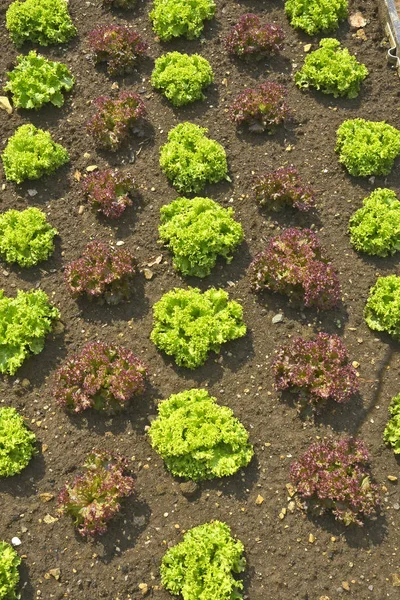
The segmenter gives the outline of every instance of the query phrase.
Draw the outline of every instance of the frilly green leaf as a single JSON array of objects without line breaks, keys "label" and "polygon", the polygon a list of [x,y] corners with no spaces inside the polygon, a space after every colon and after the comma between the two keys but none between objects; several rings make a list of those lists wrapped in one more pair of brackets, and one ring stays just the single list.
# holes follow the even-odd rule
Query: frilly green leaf
[{"label": "frilly green leaf", "polygon": [[64,97],[62,92],[66,92],[71,90],[74,84],[75,80],[67,66],[62,63],[51,61],[31,50],[27,56],[19,55],[17,58],[17,66],[11,71],[7,73],[8,81],[3,90],[11,92],[13,103],[16,108],[35,109],[40,109],[45,103],[50,103],[60,108],[64,103]]},{"label": "frilly green leaf", "polygon": [[215,398],[210,396],[206,389],[191,389],[175,395],[161,402],[158,409],[160,415],[152,422],[149,432],[153,448],[161,455],[168,469],[173,475],[194,480],[201,480],[232,475],[250,462],[253,455],[253,449],[249,442],[247,430],[234,415],[230,408],[218,405]]},{"label": "frilly green leaf", "polygon": [[229,301],[229,296],[224,290],[212,288],[203,293],[197,288],[191,288],[185,289],[175,288],[163,296],[153,307],[154,325],[151,335],[151,339],[159,349],[164,351],[168,355],[173,356],[177,365],[192,369],[203,365],[211,351],[218,353],[223,343],[242,337],[246,332],[246,326],[242,320],[243,312],[242,306],[234,301]]},{"label": "frilly green leaf", "polygon": [[51,136],[50,132],[37,129],[33,124],[26,124],[19,127],[14,134],[9,140],[1,157],[2,158],[6,179],[17,183],[21,183],[25,180],[35,180],[52,173],[61,166],[69,161],[69,155],[66,149],[61,145],[54,142]]},{"label": "frilly green leaf", "polygon": [[357,61],[355,57],[350,54],[346,47],[341,49],[339,41],[333,38],[325,38],[320,41],[320,48],[306,56],[302,69],[295,74],[295,82],[299,88],[306,88],[313,87],[326,94],[332,94],[335,98],[341,96],[346,96],[349,98],[354,98],[358,96],[361,83],[368,74],[368,69],[362,64]]},{"label": "frilly green leaf", "polygon": [[399,394],[393,398],[390,405],[389,410],[391,417],[386,426],[383,437],[385,442],[392,447],[395,454],[400,454],[400,394]]},{"label": "frilly green leaf", "polygon": [[20,473],[29,463],[32,457],[37,451],[35,447],[36,438],[34,433],[28,430],[22,417],[14,408],[8,407],[0,408],[0,477],[9,477]]},{"label": "frilly green leaf", "polygon": [[208,130],[192,123],[186,122],[179,124],[169,132],[167,143],[160,148],[160,164],[161,168],[174,187],[180,192],[187,193],[199,193],[207,183],[216,183],[227,177],[228,170],[225,149],[216,141],[206,137]]},{"label": "frilly green leaf", "polygon": [[363,206],[352,215],[349,222],[350,241],[356,250],[371,255],[383,257],[393,254],[400,249],[400,203],[395,194],[392,190],[388,189],[376,188],[371,195],[363,200]]},{"label": "frilly green leaf", "polygon": [[204,100],[203,88],[211,84],[213,80],[213,72],[210,63],[204,58],[198,54],[190,55],[177,52],[170,52],[156,59],[155,66],[151,78],[151,82],[154,87],[162,92],[167,99],[175,106],[182,106],[198,100]]},{"label": "frilly green leaf", "polygon": [[232,208],[225,209],[209,198],[196,197],[192,199],[180,198],[161,208],[161,225],[159,229],[159,234],[162,241],[168,245],[174,256],[173,263],[175,268],[184,275],[203,277],[209,275],[216,262],[218,256],[223,257],[229,263],[232,259],[232,253],[242,241],[244,236],[242,225],[233,219],[234,213]]},{"label": "frilly green leaf", "polygon": [[45,46],[64,43],[68,41],[78,33],[70,17],[66,0],[23,0],[25,1],[14,0],[9,7],[6,13],[6,26],[14,42],[17,46],[21,46],[24,42],[29,41]]},{"label": "frilly green leaf", "polygon": [[52,228],[46,220],[46,215],[39,209],[32,207],[22,211],[9,210],[0,215],[0,255],[7,263],[16,263],[22,267],[30,267],[38,263],[47,259],[54,251],[53,237],[58,233],[56,229]]},{"label": "frilly green leaf", "polygon": [[203,20],[209,20],[214,17],[216,6],[213,0],[154,0],[153,5],[153,9],[149,14],[155,32],[162,41],[168,41],[174,38],[183,36],[189,39],[199,38],[204,28]]},{"label": "frilly green leaf", "polygon": [[398,340],[400,340],[400,276],[392,275],[384,277],[379,277],[375,285],[371,288],[367,302],[364,311],[364,316],[367,323],[370,328],[377,331],[385,331]]},{"label": "frilly green leaf", "polygon": [[400,131],[385,122],[368,121],[358,118],[344,121],[337,131],[337,141],[336,150],[339,154],[339,162],[343,164],[352,176],[388,175],[392,169],[395,158],[400,154]]},{"label": "frilly green leaf", "polygon": [[285,7],[285,11],[289,19],[290,23],[294,28],[303,30],[310,35],[314,35],[320,32],[334,31],[338,27],[340,22],[348,16],[348,0],[286,0]]},{"label": "frilly green leaf", "polygon": [[17,593],[16,588],[20,579],[18,568],[22,560],[12,546],[6,542],[0,540],[0,600],[16,600],[21,597]]},{"label": "frilly green leaf", "polygon": [[226,524],[219,521],[214,521],[193,528],[186,532],[182,542],[168,550],[164,556],[161,567],[161,574],[162,582],[166,589],[175,595],[181,594],[184,600],[239,600],[243,598],[242,592],[243,582],[232,575],[240,573],[245,569],[246,562],[243,556],[244,547],[240,540],[234,540],[231,536],[230,528]]},{"label": "frilly green leaf", "polygon": [[28,356],[30,352],[37,354],[41,352],[44,346],[45,335],[51,331],[52,321],[60,316],[58,309],[50,305],[47,294],[41,290],[26,292],[18,290],[16,298],[4,297],[4,291],[0,289],[0,373],[6,373],[13,375],[23,363]]}]

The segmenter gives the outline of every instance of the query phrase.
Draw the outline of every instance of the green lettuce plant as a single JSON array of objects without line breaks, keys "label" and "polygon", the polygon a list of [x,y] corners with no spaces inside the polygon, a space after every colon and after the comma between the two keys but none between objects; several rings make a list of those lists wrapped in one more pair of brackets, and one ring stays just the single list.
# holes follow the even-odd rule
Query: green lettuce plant
[{"label": "green lettuce plant", "polygon": [[16,600],[20,597],[17,594],[16,588],[20,580],[18,568],[21,563],[21,559],[17,553],[11,545],[4,541],[0,541],[0,600]]},{"label": "green lettuce plant", "polygon": [[338,28],[340,22],[348,16],[348,0],[286,0],[285,7],[285,11],[289,19],[290,23],[294,28],[303,30],[310,35],[314,35],[320,32],[332,31]]},{"label": "green lettuce plant", "polygon": [[173,261],[174,267],[184,275],[203,277],[209,275],[217,260],[218,255],[225,258],[228,263],[232,261],[232,253],[243,240],[244,235],[242,225],[233,219],[234,213],[232,208],[224,208],[209,198],[196,197],[192,199],[181,198],[161,207],[161,224],[159,228],[159,234],[162,241],[168,245],[174,256]]},{"label": "green lettuce plant", "polygon": [[389,333],[395,339],[400,340],[400,276],[391,275],[384,277],[379,277],[375,285],[371,288],[367,302],[364,311],[364,316],[368,325],[372,330]]},{"label": "green lettuce plant", "polygon": [[400,454],[400,393],[393,398],[389,407],[389,412],[391,416],[385,428],[383,437],[385,442],[392,447],[395,454]]},{"label": "green lettuce plant", "polygon": [[173,475],[193,480],[203,480],[232,475],[249,463],[253,455],[253,450],[248,438],[248,433],[242,424],[234,415],[230,408],[218,405],[216,398],[210,396],[206,389],[192,389],[171,396],[159,404],[158,409],[159,417],[152,422],[149,432],[152,446],[165,462],[167,468]]},{"label": "green lettuce plant", "polygon": [[50,103],[60,108],[64,103],[64,99],[63,92],[67,92],[71,90],[74,84],[75,80],[68,68],[65,64],[51,61],[31,50],[27,56],[19,55],[17,58],[17,66],[7,74],[9,80],[3,90],[11,92],[13,104],[16,108],[33,109],[40,109],[45,103]]},{"label": "green lettuce plant", "polygon": [[151,20],[153,24],[153,29],[161,41],[168,41],[174,38],[183,36],[189,39],[198,38],[202,33],[204,26],[203,21],[212,19],[214,17],[216,6],[213,0],[154,0],[153,5],[153,9],[149,14]]},{"label": "green lettuce plant", "polygon": [[349,225],[350,240],[354,248],[358,251],[371,255],[385,257],[400,250],[400,203],[393,191],[389,189],[378,188],[371,193],[371,195],[363,200],[363,207],[356,211],[350,218]]},{"label": "green lettuce plant", "polygon": [[29,41],[45,46],[56,44],[61,44],[67,42],[78,33],[71,19],[68,9],[68,4],[66,0],[25,0],[23,1],[15,0],[9,7],[6,13],[6,26],[10,33],[12,39],[17,46],[21,46],[24,42]]},{"label": "green lettuce plant", "polygon": [[368,74],[368,70],[364,64],[359,63],[355,57],[349,53],[348,48],[341,48],[339,40],[332,38],[325,38],[320,41],[320,47],[316,50],[306,56],[304,64],[301,70],[296,73],[294,78],[296,85],[300,88],[306,88],[313,87],[326,94],[332,94],[335,98],[341,96],[346,96],[349,98],[354,98],[358,96],[361,84]]},{"label": "green lettuce plant", "polygon": [[0,290],[0,373],[7,373],[13,376],[30,353],[38,354],[43,350],[44,346],[45,335],[51,331],[52,321],[60,317],[58,309],[50,305],[47,294],[41,290],[26,292],[18,290],[16,297],[6,297],[3,290]]},{"label": "green lettuce plant", "polygon": [[246,326],[242,320],[243,310],[241,305],[234,301],[229,301],[229,296],[224,290],[212,288],[203,293],[198,288],[191,288],[185,289],[175,288],[163,296],[153,307],[154,325],[151,335],[151,339],[159,349],[164,351],[168,355],[173,356],[177,365],[193,369],[203,364],[211,351],[219,353],[222,344],[244,336],[246,332]]},{"label": "green lettuce plant", "polygon": [[219,521],[213,521],[193,528],[185,533],[182,541],[168,550],[163,558],[161,568],[161,578],[164,586],[172,595],[181,595],[184,600],[242,600],[243,582],[233,576],[244,571],[246,565],[246,561],[243,555],[244,547],[241,541],[232,538],[230,529],[227,524]]},{"label": "green lettuce plant", "polygon": [[37,129],[33,124],[26,124],[19,127],[14,134],[9,140],[1,157],[2,158],[6,179],[17,183],[21,183],[25,180],[35,180],[52,173],[60,167],[69,161],[69,155],[66,149],[61,145],[54,142],[51,136],[50,132]]},{"label": "green lettuce plant", "polygon": [[54,245],[53,240],[54,236],[58,234],[58,231],[50,226],[46,219],[46,215],[39,209],[32,207],[22,211],[10,210],[0,215],[0,255],[7,263],[16,263],[22,267],[30,267],[49,258],[54,251]]},{"label": "green lettuce plant", "polygon": [[213,72],[210,63],[204,58],[198,54],[190,55],[177,52],[169,52],[156,59],[155,63],[155,67],[152,73],[151,80],[152,86],[161,91],[168,100],[175,106],[182,106],[198,100],[204,100],[205,96],[202,89],[211,84],[213,80]]},{"label": "green lettuce plant", "polygon": [[339,154],[339,162],[343,164],[352,176],[388,175],[392,169],[395,158],[400,154],[400,131],[384,122],[369,121],[359,118],[344,121],[337,131],[337,141],[336,150]]},{"label": "green lettuce plant", "polygon": [[180,192],[187,193],[199,193],[207,183],[216,183],[227,178],[228,169],[225,150],[219,143],[206,137],[208,130],[192,123],[186,122],[179,124],[168,133],[168,142],[160,148],[160,164],[161,168],[174,187]]},{"label": "green lettuce plant", "polygon": [[8,407],[0,408],[0,477],[9,477],[20,473],[29,463],[33,455],[37,452],[35,446],[36,438],[34,433],[28,430],[22,417],[14,408]]}]

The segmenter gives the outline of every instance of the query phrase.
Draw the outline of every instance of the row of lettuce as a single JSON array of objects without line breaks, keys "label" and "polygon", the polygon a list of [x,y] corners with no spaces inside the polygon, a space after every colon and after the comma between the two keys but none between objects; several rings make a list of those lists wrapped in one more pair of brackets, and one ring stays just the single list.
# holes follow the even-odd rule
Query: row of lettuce
[{"label": "row of lettuce", "polygon": [[[222,405],[204,389],[189,389],[160,402],[148,432],[150,442],[172,476],[197,481],[232,475],[249,464],[254,453],[248,432],[229,407]],[[290,466],[291,494],[299,508],[317,514],[329,511],[346,525],[359,524],[379,510],[380,490],[371,478],[367,448],[361,440],[332,438],[315,443]],[[204,291],[191,287],[169,290],[153,307],[154,324],[150,337],[154,344],[183,368],[197,369],[226,343],[247,334],[241,305],[220,288]],[[273,292],[286,295],[293,304],[325,311],[340,306],[342,294],[338,274],[312,230],[291,228],[273,237],[251,263],[247,277],[255,293]],[[61,365],[54,376],[54,400],[67,411],[78,413],[91,409],[110,415],[125,409],[132,398],[144,394],[148,368],[129,348],[92,341]],[[181,594],[185,600],[242,597],[243,583],[235,576],[246,568],[242,542],[233,539],[228,525],[214,520],[187,531],[182,542],[167,551],[160,566],[163,584],[173,594]],[[174,267],[182,276],[208,277],[219,259],[231,262],[245,235],[231,208],[225,209],[208,197],[181,197],[161,208],[160,239],[170,250]],[[357,363],[349,359],[346,347],[338,336],[321,333],[314,340],[298,339],[278,349],[270,368],[278,391],[295,391],[299,410],[314,410],[329,402],[346,403],[358,393]],[[89,537],[104,533],[110,520],[120,509],[120,500],[135,493],[127,459],[113,452],[93,450],[84,464],[82,473],[59,492],[59,513],[70,515],[82,536]],[[169,132],[167,143],[160,149],[160,167],[179,194],[201,194],[206,185],[230,179],[225,149],[201,127],[184,121]],[[42,290],[36,290],[7,297],[0,291],[0,372],[14,375],[29,355],[42,352],[46,338],[60,314]],[[65,266],[65,284],[73,297],[98,298],[113,306],[130,298],[137,270],[134,256],[127,250],[94,240],[86,246],[80,258]],[[400,131],[385,123],[355,119],[346,121],[338,128],[336,150],[342,163],[353,176],[388,175],[400,150]],[[16,108],[39,109],[47,103],[62,107],[65,93],[71,91],[76,80],[66,65],[46,59],[34,50],[17,58],[17,65],[9,74],[5,88]],[[356,97],[369,71],[334,38],[324,38],[293,78],[300,88],[313,88],[334,96]],[[400,249],[400,203],[391,189],[376,189],[349,220],[350,241],[357,251],[383,258]],[[51,257],[57,232],[38,208],[10,210],[0,215],[0,256],[4,261],[27,269]],[[16,0],[6,12],[6,25],[17,47],[28,41],[44,46],[69,42],[77,33],[64,0]],[[1,158],[7,180],[19,183],[51,174],[70,160],[68,150],[53,140],[51,133],[23,124],[8,141]],[[92,101],[96,111],[85,127],[98,147],[116,152],[136,133],[146,127],[146,106],[138,94],[123,90],[112,97],[101,97]],[[150,83],[175,107],[206,99],[205,89],[215,80],[211,64],[200,55],[168,52],[156,60]],[[227,113],[231,121],[255,134],[273,131],[292,116],[284,86],[267,82],[239,93]],[[87,42],[94,64],[104,63],[110,78],[130,73],[147,56],[148,46],[133,28],[115,24],[100,26],[88,34]],[[313,212],[319,203],[315,193],[293,166],[256,175],[252,187],[253,198],[262,211],[296,210]],[[213,0],[155,0],[150,15],[156,35],[163,42],[182,36],[191,39],[201,36],[205,20],[214,18],[215,6]],[[282,27],[265,21],[258,15],[245,13],[222,41],[234,60],[258,60],[281,52],[285,44]],[[89,174],[82,183],[82,194],[98,213],[115,220],[134,202],[138,189],[131,172],[106,168]],[[19,475],[38,451],[35,436],[15,409],[3,407],[0,411],[0,477]],[[379,277],[367,300],[364,315],[369,328],[400,338],[400,276]],[[333,30],[348,14],[347,0],[286,0],[285,9],[291,24],[309,34]],[[0,599],[15,599],[20,556],[4,541],[0,545]],[[384,440],[400,454],[400,395],[392,399]],[[135,0],[102,0],[105,8],[134,9]]]}]

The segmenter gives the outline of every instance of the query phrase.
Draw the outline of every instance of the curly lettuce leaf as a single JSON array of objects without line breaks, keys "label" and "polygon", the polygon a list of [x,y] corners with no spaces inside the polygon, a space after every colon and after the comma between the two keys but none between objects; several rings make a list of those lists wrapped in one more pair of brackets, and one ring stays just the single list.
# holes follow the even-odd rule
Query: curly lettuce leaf
[{"label": "curly lettuce leaf", "polygon": [[344,121],[337,131],[337,141],[336,150],[339,154],[339,162],[343,164],[352,176],[388,175],[392,169],[395,158],[400,154],[400,131],[384,122],[369,121],[359,118]]},{"label": "curly lettuce leaf", "polygon": [[153,9],[149,14],[155,32],[162,41],[168,41],[174,38],[183,36],[189,39],[198,38],[202,33],[204,26],[204,20],[209,20],[214,17],[216,6],[213,0],[154,0],[153,5]]},{"label": "curly lettuce leaf", "polygon": [[203,293],[198,288],[191,288],[185,289],[175,288],[163,296],[153,307],[154,325],[151,335],[151,339],[159,349],[164,351],[168,355],[173,356],[177,365],[192,369],[203,365],[211,351],[218,353],[223,343],[242,337],[246,332],[246,326],[242,320],[243,312],[242,306],[234,301],[229,301],[228,295],[224,290],[212,288]]},{"label": "curly lettuce leaf", "polygon": [[63,93],[71,90],[74,84],[75,80],[67,66],[62,63],[51,61],[33,51],[26,55],[19,55],[17,58],[17,66],[7,74],[9,80],[3,90],[11,92],[13,103],[16,108],[35,109],[40,109],[45,103],[50,103],[60,108],[64,103],[64,98]]},{"label": "curly lettuce leaf", "polygon": [[36,440],[35,434],[27,429],[23,418],[14,408],[8,407],[0,408],[0,477],[9,477],[20,473],[29,463],[32,457],[36,452],[35,444]]},{"label": "curly lettuce leaf", "polygon": [[7,263],[16,263],[22,267],[30,267],[38,263],[47,259],[54,251],[53,237],[59,232],[50,226],[46,219],[46,215],[39,209],[32,207],[22,211],[10,210],[0,215],[0,255]]},{"label": "curly lettuce leaf", "polygon": [[163,586],[173,594],[177,595],[181,594],[184,600],[239,600],[243,598],[242,593],[243,585],[242,581],[235,578],[234,574],[240,573],[245,570],[246,561],[243,556],[244,546],[240,541],[232,539],[229,527],[225,523],[214,521],[193,528],[186,532],[182,542],[168,550],[163,558],[161,568],[161,575]]},{"label": "curly lettuce leaf", "polygon": [[0,372],[13,375],[23,363],[30,353],[37,354],[43,351],[45,335],[51,331],[52,321],[60,317],[58,309],[50,305],[47,295],[41,290],[26,292],[18,290],[16,298],[4,297],[4,291],[0,289]]},{"label": "curly lettuce leaf", "polygon": [[207,183],[216,183],[227,177],[228,172],[226,154],[224,148],[216,141],[206,137],[207,129],[188,122],[179,124],[169,132],[167,143],[160,148],[160,164],[161,168],[174,187],[180,192],[187,193],[199,193]]},{"label": "curly lettuce leaf", "polygon": [[203,277],[209,275],[216,262],[218,256],[223,257],[229,263],[232,259],[232,253],[243,240],[244,235],[242,225],[233,219],[234,213],[232,208],[225,209],[209,198],[196,197],[192,199],[180,198],[161,208],[161,224],[159,228],[160,239],[168,245],[174,256],[173,263],[175,268],[184,275]]},{"label": "curly lettuce leaf", "polygon": [[400,454],[400,394],[399,394],[393,398],[390,405],[389,410],[391,417],[386,426],[383,437],[385,442],[392,447],[395,454]]},{"label": "curly lettuce leaf", "polygon": [[218,405],[215,398],[210,396],[206,389],[191,389],[175,395],[161,402],[158,408],[159,416],[152,422],[149,434],[153,448],[161,455],[168,469],[173,475],[193,480],[201,480],[232,475],[251,461],[253,450],[249,442],[247,430],[234,415],[230,408]]},{"label": "curly lettuce leaf", "polygon": [[333,38],[325,38],[320,41],[320,48],[306,56],[302,69],[295,74],[295,83],[300,88],[306,88],[313,87],[326,94],[332,94],[335,98],[341,96],[346,96],[349,98],[354,98],[358,96],[361,84],[368,74],[368,69],[362,64],[357,61],[355,57],[350,54],[347,48],[341,48],[339,41]]},{"label": "curly lettuce leaf", "polygon": [[349,222],[350,241],[356,250],[371,255],[385,257],[400,250],[400,203],[393,191],[388,189],[376,188],[371,195],[363,200],[363,206],[352,215]]},{"label": "curly lettuce leaf", "polygon": [[16,600],[20,597],[17,593],[16,588],[20,579],[18,568],[21,563],[21,559],[12,546],[6,542],[0,540],[0,599],[5,600]]},{"label": "curly lettuce leaf", "polygon": [[285,11],[289,19],[290,23],[294,28],[303,30],[310,35],[314,35],[322,31],[324,32],[336,30],[340,22],[348,16],[348,0],[286,0],[285,7]]},{"label": "curly lettuce leaf", "polygon": [[51,136],[50,132],[37,129],[33,124],[26,124],[19,127],[14,134],[9,140],[1,157],[2,158],[6,179],[17,183],[21,183],[25,180],[35,180],[52,173],[60,167],[69,161],[69,155],[66,149],[61,145],[54,142]]},{"label": "curly lettuce leaf", "polygon": [[213,72],[210,63],[204,58],[198,54],[190,55],[177,52],[170,52],[156,59],[155,63],[155,67],[152,73],[151,80],[152,86],[161,91],[168,100],[175,106],[182,106],[198,100],[204,100],[205,96],[202,89],[212,83],[213,79]]},{"label": "curly lettuce leaf", "polygon": [[367,302],[364,311],[364,317],[369,327],[373,330],[388,333],[396,339],[400,341],[400,276],[391,275],[384,277],[379,277],[375,285],[371,288]]},{"label": "curly lettuce leaf", "polygon": [[68,41],[76,35],[77,31],[71,19],[68,9],[68,5],[66,0],[16,0],[10,4],[6,14],[6,26],[10,33],[12,40],[17,46],[21,46],[24,42],[29,41],[45,46],[64,43]]}]

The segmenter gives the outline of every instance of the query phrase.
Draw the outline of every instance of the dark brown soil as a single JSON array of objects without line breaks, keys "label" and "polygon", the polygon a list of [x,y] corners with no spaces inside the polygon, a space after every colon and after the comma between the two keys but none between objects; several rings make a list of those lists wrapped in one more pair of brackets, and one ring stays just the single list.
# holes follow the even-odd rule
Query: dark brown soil
[{"label": "dark brown soil", "polygon": [[[337,100],[314,93],[302,93],[293,85],[292,74],[303,63],[305,44],[318,42],[292,30],[284,17],[283,0],[218,1],[217,18],[207,25],[203,40],[160,44],[154,39],[148,17],[150,2],[141,2],[133,13],[105,13],[99,1],[70,0],[71,12],[80,36],[66,47],[41,49],[46,55],[66,61],[77,78],[77,86],[63,109],[45,109],[35,113],[0,111],[1,149],[17,127],[28,121],[48,130],[71,151],[71,164],[52,177],[20,186],[5,183],[0,193],[1,210],[37,206],[44,209],[60,234],[52,260],[27,271],[0,266],[0,286],[11,296],[19,289],[43,288],[61,311],[65,332],[49,336],[43,353],[28,360],[16,376],[0,382],[1,402],[18,408],[36,432],[42,451],[21,475],[0,483],[0,539],[22,538],[22,600],[77,598],[124,600],[143,597],[137,585],[147,583],[150,597],[167,600],[171,595],[160,588],[159,565],[167,546],[179,542],[183,530],[213,519],[225,520],[245,545],[248,567],[245,577],[246,597],[255,600],[314,600],[347,597],[359,600],[397,598],[400,590],[392,585],[392,575],[400,570],[399,487],[387,480],[387,475],[400,476],[394,453],[381,442],[391,396],[399,392],[398,345],[369,331],[362,317],[368,291],[378,276],[398,272],[397,259],[365,259],[352,251],[346,232],[349,216],[375,187],[388,186],[399,192],[399,160],[389,177],[374,180],[350,178],[339,164],[334,151],[336,128],[347,118],[383,119],[400,128],[398,75],[386,62],[386,50],[374,0],[350,1],[352,11],[361,10],[368,19],[364,39],[356,37],[345,22],[336,34],[368,67],[370,74],[358,100]],[[220,264],[206,281],[184,281],[172,270],[170,255],[157,244],[159,207],[177,197],[158,167],[159,148],[174,125],[186,119],[202,125],[226,148],[232,182],[209,187],[204,192],[226,206],[233,206],[245,229],[246,241],[230,266]],[[120,88],[138,90],[144,96],[152,129],[147,138],[114,155],[98,153],[83,126],[92,113],[90,101],[99,94],[110,94],[113,81],[88,61],[85,39],[90,27],[112,21],[133,23],[150,44],[152,59],[171,48],[202,53],[211,63],[216,75],[205,102],[176,111],[152,89],[149,81],[153,60],[144,61],[135,75],[119,80]],[[202,484],[193,499],[186,499],[149,444],[144,430],[155,411],[155,401],[192,386],[208,386],[212,394],[231,407],[248,428],[257,455],[248,468],[233,478]],[[329,517],[314,520],[296,512],[281,520],[278,515],[286,505],[290,463],[317,437],[333,433],[358,434],[369,446],[375,479],[383,486],[384,500],[380,517],[361,528],[346,529]],[[201,287],[221,286],[243,304],[248,336],[225,347],[220,358],[213,356],[195,372],[177,368],[148,340],[152,325],[151,307],[168,289],[189,284]],[[286,226],[309,226],[313,224],[340,274],[344,301],[342,309],[321,315],[291,308],[285,298],[269,295],[257,299],[250,291],[246,271],[252,256],[265,247],[268,238]],[[109,420],[99,416],[69,417],[55,405],[51,391],[54,371],[67,354],[79,350],[88,339],[121,342],[136,352],[150,366],[150,381],[145,398],[134,402],[127,413]],[[302,421],[295,410],[274,392],[269,363],[275,349],[293,335],[309,335],[320,330],[342,334],[353,360],[360,362],[361,395],[343,408],[328,406],[315,421]],[[66,479],[70,479],[93,446],[118,450],[130,458],[137,481],[135,498],[126,502],[120,517],[115,519],[107,534],[94,543],[81,540],[67,517],[46,525],[45,515],[56,516],[56,499],[45,504],[39,494],[57,494]],[[79,256],[86,242],[92,239],[123,240],[143,267],[162,252],[164,262],[151,268],[155,275],[150,282],[139,274],[136,293],[131,302],[114,308],[75,301],[68,296],[63,281],[63,265]],[[94,164],[101,166],[108,164],[131,166],[141,187],[141,200],[116,224],[101,220],[86,206],[82,215],[78,211],[84,201],[74,173]],[[259,212],[248,190],[252,172],[292,163],[318,191],[318,211],[310,217],[288,212],[271,219]],[[234,96],[246,86],[268,79],[286,84],[295,119],[272,136],[243,133],[227,120],[226,110]],[[268,62],[246,65],[228,59],[219,40],[245,11],[261,12],[284,27],[288,41],[282,55]],[[12,0],[1,0],[0,73],[3,80],[17,53],[4,27],[5,10]],[[59,582],[45,573],[56,567],[62,569]],[[277,312],[284,313],[284,322],[273,325],[270,321]],[[259,493],[264,499],[262,506],[254,503]],[[39,192],[32,199],[27,189]]]}]

